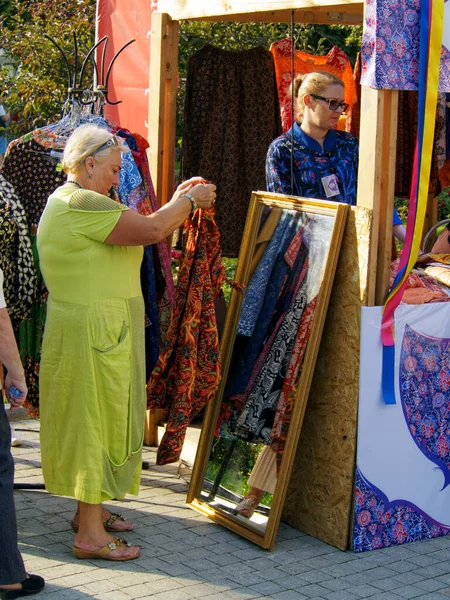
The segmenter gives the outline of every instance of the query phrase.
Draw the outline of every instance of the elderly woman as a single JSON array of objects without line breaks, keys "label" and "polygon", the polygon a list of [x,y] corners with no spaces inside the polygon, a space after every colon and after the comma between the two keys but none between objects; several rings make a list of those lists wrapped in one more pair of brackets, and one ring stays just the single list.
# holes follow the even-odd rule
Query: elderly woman
[{"label": "elderly woman", "polygon": [[122,518],[103,509],[101,502],[138,493],[146,402],[144,356],[144,308],[140,282],[140,268],[144,246],[161,241],[175,230],[196,207],[209,208],[215,199],[215,186],[199,178],[192,178],[179,186],[170,202],[150,216],[142,216],[109,198],[111,188],[118,185],[121,166],[121,152],[128,150],[118,138],[96,125],[82,125],[69,138],[64,152],[63,167],[68,176],[66,183],[51,195],[40,221],[37,239],[41,270],[49,293],[47,318],[42,350],[40,378],[40,404],[42,467],[47,490],[54,494],[75,497],[78,501],[78,509],[71,524],[76,533],[73,550],[76,557],[127,560],[138,557],[141,550],[108,533],[130,530],[133,526]]}]

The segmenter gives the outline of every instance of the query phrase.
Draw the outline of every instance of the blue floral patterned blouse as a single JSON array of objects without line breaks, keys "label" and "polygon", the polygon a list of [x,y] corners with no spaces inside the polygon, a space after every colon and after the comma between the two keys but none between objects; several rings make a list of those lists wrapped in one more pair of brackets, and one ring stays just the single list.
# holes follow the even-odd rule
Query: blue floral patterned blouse
[{"label": "blue floral patterned blouse", "polygon": [[[358,143],[355,137],[349,133],[338,130],[330,130],[324,138],[323,150],[318,142],[303,131],[298,123],[294,123],[293,139],[294,155],[294,181],[291,187],[291,134],[292,128],[274,140],[269,147],[266,159],[266,182],[268,191],[273,192],[309,198],[324,199],[355,205],[356,197],[358,166]],[[335,174],[337,182],[339,193],[327,198],[322,178]],[[401,224],[401,219],[394,209],[394,225]]]}]

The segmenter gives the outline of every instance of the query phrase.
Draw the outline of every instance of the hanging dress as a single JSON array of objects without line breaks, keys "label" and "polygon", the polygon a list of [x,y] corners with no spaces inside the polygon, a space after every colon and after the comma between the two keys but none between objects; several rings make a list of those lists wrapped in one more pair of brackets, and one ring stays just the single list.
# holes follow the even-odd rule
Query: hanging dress
[{"label": "hanging dress", "polygon": [[214,302],[219,296],[225,273],[221,258],[218,229],[214,219],[214,209],[198,210],[187,222],[187,240],[184,254],[179,270],[175,301],[165,346],[159,357],[157,364],[148,383],[148,406],[168,409],[169,415],[165,433],[158,449],[157,464],[166,464],[177,461],[180,456],[187,428],[193,416],[200,411],[215,394],[219,384],[221,375],[218,333]]},{"label": "hanging dress", "polygon": [[271,53],[261,47],[240,51],[226,51],[207,45],[192,56],[188,65],[185,100],[182,157],[182,178],[186,179],[199,174],[206,179],[214,182],[217,187],[216,221],[220,231],[223,256],[238,257],[239,250],[252,191],[265,189],[264,165],[266,153],[271,141],[281,133],[279,107],[273,60]]},{"label": "hanging dress", "polygon": [[42,467],[47,490],[54,494],[70,496],[91,504],[122,497],[127,493],[137,494],[139,488],[145,413],[144,307],[140,278],[142,247],[116,246],[104,243],[126,208],[106,197],[86,190],[74,190],[74,185],[66,184],[50,196],[40,222],[37,240],[42,273],[49,292],[47,319],[43,343],[40,377],[40,410]]},{"label": "hanging dress", "polygon": [[[345,53],[335,46],[324,56],[316,56],[299,51],[295,51],[294,58],[294,78],[298,75],[318,71],[324,71],[332,73],[341,79],[345,86],[345,100],[351,107],[356,101],[356,88],[350,61]],[[285,133],[292,125],[291,113],[292,105],[291,99],[292,81],[292,43],[290,37],[272,43],[270,49],[274,59],[277,85],[281,111],[282,128]]]}]

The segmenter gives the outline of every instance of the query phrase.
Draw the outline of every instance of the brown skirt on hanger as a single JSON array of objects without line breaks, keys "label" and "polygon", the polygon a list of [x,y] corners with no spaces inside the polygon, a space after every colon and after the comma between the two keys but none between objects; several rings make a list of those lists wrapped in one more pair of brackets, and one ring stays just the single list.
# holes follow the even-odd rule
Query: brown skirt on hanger
[{"label": "brown skirt on hanger", "polygon": [[234,257],[238,255],[252,191],[265,190],[265,160],[269,145],[281,132],[280,115],[273,60],[271,53],[260,47],[242,51],[226,51],[207,45],[192,56],[189,62],[186,85],[182,158],[182,179],[199,174],[217,185],[216,219],[220,233],[223,256]]}]

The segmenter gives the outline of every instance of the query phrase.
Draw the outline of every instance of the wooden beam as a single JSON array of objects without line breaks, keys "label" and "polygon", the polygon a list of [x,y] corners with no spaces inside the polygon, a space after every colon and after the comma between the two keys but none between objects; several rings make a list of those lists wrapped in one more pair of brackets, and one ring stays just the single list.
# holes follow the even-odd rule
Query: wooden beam
[{"label": "wooden beam", "polygon": [[178,22],[174,21],[165,13],[153,12],[152,19],[150,54],[149,114],[148,123],[149,159],[151,174],[158,200],[161,206],[170,199],[173,189],[175,149],[175,126],[178,44]]},{"label": "wooden beam", "polygon": [[346,23],[344,14],[362,15],[364,4],[361,0],[227,0],[210,0],[206,2],[202,0],[158,0],[158,10],[169,14],[172,19],[185,20],[195,19],[208,20],[227,20],[231,17],[232,21],[251,21],[260,20],[289,22],[291,12],[321,14],[330,13],[330,20],[325,22]]},{"label": "wooden beam", "polygon": [[361,117],[360,130],[364,133],[360,137],[359,168],[358,179],[357,205],[372,209],[373,213],[373,227],[369,257],[368,305],[384,305],[389,286],[389,269],[391,260],[395,173],[396,142],[397,137],[398,94],[397,90],[377,90],[362,86],[361,103]]},{"label": "wooden beam", "polygon": [[[350,12],[343,12],[336,10],[331,11],[327,10],[326,12],[322,10],[314,11],[294,9],[294,23],[311,24],[363,25],[363,12],[356,7]],[[215,22],[219,21],[234,22],[258,22],[291,23],[292,10],[278,10],[276,11],[265,11],[253,13],[228,14],[219,16],[199,17],[192,17],[185,20],[194,21],[204,21]]]}]

